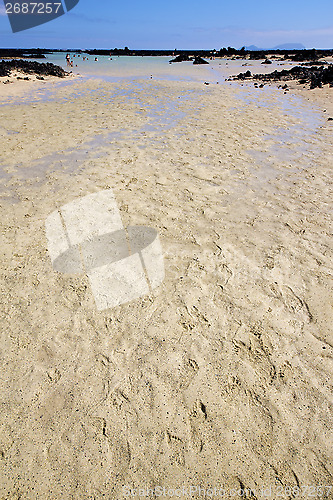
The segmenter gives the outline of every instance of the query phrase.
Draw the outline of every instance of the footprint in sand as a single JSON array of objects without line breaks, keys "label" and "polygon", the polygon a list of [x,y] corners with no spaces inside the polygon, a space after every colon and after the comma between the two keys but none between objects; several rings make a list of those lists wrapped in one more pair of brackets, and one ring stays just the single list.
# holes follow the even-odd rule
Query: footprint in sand
[{"label": "footprint in sand", "polygon": [[296,315],[303,321],[307,323],[311,322],[313,318],[308,306],[306,302],[302,299],[296,295],[291,287],[283,285],[281,292],[283,301],[288,310],[292,313]]},{"label": "footprint in sand", "polygon": [[181,466],[185,466],[185,447],[182,439],[166,431],[165,435],[168,446],[169,447],[171,451],[171,455],[170,460],[171,464],[176,464]]},{"label": "footprint in sand", "polygon": [[181,378],[180,384],[179,385],[179,389],[186,389],[191,383],[199,370],[199,367],[197,363],[194,359],[188,359],[186,362],[185,368],[185,372]]}]

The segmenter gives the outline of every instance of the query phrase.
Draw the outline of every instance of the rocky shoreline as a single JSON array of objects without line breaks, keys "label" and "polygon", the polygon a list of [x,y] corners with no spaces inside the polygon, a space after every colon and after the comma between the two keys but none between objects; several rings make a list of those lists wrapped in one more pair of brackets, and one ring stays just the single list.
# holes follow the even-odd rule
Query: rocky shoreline
[{"label": "rocky shoreline", "polygon": [[49,63],[41,63],[33,61],[29,61],[20,59],[14,59],[12,60],[6,60],[0,61],[0,77],[11,76],[12,71],[17,71],[29,75],[35,75],[41,79],[46,76],[53,76],[61,78],[67,77],[70,73],[64,71],[61,67],[48,62]]},{"label": "rocky shoreline", "polygon": [[253,74],[249,71],[241,73],[227,80],[260,80],[264,82],[268,82],[273,81],[273,82],[284,81],[296,81],[300,84],[309,84],[311,89],[318,88],[322,88],[322,86],[327,84],[331,87],[333,87],[333,64],[326,67],[321,62],[320,65],[300,66],[296,66],[288,70],[274,71],[267,74]]},{"label": "rocky shoreline", "polygon": [[171,63],[180,62],[186,62],[188,61],[193,62],[194,66],[195,65],[209,64],[208,61],[197,55],[195,56],[190,56],[182,54],[169,61],[170,65]]}]

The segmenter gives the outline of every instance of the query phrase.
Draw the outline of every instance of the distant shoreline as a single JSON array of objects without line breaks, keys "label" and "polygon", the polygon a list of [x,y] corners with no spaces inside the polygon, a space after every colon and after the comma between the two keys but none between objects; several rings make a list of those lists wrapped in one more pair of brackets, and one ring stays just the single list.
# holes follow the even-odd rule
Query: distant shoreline
[{"label": "distant shoreline", "polygon": [[317,60],[321,58],[333,56],[333,49],[306,49],[282,50],[278,49],[264,50],[248,50],[244,48],[238,50],[231,47],[223,48],[219,50],[179,50],[175,49],[167,50],[133,50],[126,47],[123,49],[61,49],[9,49],[0,48],[0,58],[45,58],[47,54],[59,52],[60,53],[67,53],[88,54],[94,56],[137,56],[141,57],[150,56],[168,56],[172,57],[180,55],[189,56],[197,56],[206,58],[223,57],[247,58],[255,60],[265,58],[269,55],[282,57],[285,59],[290,59],[298,62],[310,60]]}]

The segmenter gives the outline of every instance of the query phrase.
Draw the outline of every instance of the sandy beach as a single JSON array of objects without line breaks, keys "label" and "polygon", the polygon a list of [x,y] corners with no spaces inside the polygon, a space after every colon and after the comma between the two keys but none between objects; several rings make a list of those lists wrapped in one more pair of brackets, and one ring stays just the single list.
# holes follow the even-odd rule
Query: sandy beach
[{"label": "sandy beach", "polygon": [[[332,88],[309,90],[295,85],[286,93],[273,84],[257,90],[252,83],[217,82],[215,73],[205,86],[202,80],[150,79],[150,73],[146,79],[111,81],[95,78],[0,84],[1,102],[0,151],[1,299],[0,319],[1,341],[0,499],[5,500],[88,500],[137,498],[254,498],[258,499],[333,498],[332,374],[333,370],[332,204]],[[144,225],[157,229],[164,254],[165,278],[162,285],[146,296],[101,312],[97,311],[87,276],[57,273],[52,267],[45,232],[45,220],[55,210],[80,197],[112,188],[125,226]]]}]

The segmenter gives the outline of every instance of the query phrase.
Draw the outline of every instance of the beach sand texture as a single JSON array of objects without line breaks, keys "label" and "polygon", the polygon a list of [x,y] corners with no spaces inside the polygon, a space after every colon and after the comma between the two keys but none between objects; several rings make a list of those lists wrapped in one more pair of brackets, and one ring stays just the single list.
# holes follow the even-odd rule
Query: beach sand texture
[{"label": "beach sand texture", "polygon": [[[226,498],[232,498],[232,489],[250,488],[262,499],[261,487],[272,488],[271,498],[292,498],[288,488],[301,488],[299,498],[308,498],[303,487],[325,487],[311,498],[333,498],[326,487],[332,484],[332,330],[333,320],[331,215],[332,211],[332,125],[320,102],[269,87],[260,90],[232,83],[206,86],[198,82],[157,81],[109,82],[93,79],[55,87],[50,101],[29,93],[0,108],[1,118],[1,312],[1,403],[0,458],[2,499],[127,499],[128,488],[223,487]],[[143,225],[157,229],[164,254],[165,280],[152,294],[105,311],[97,311],[87,277],[54,272],[47,250],[45,221],[49,214],[75,199],[110,188],[114,191],[124,226]],[[321,91],[331,100],[333,89]],[[203,498],[194,490],[191,498]]]}]

